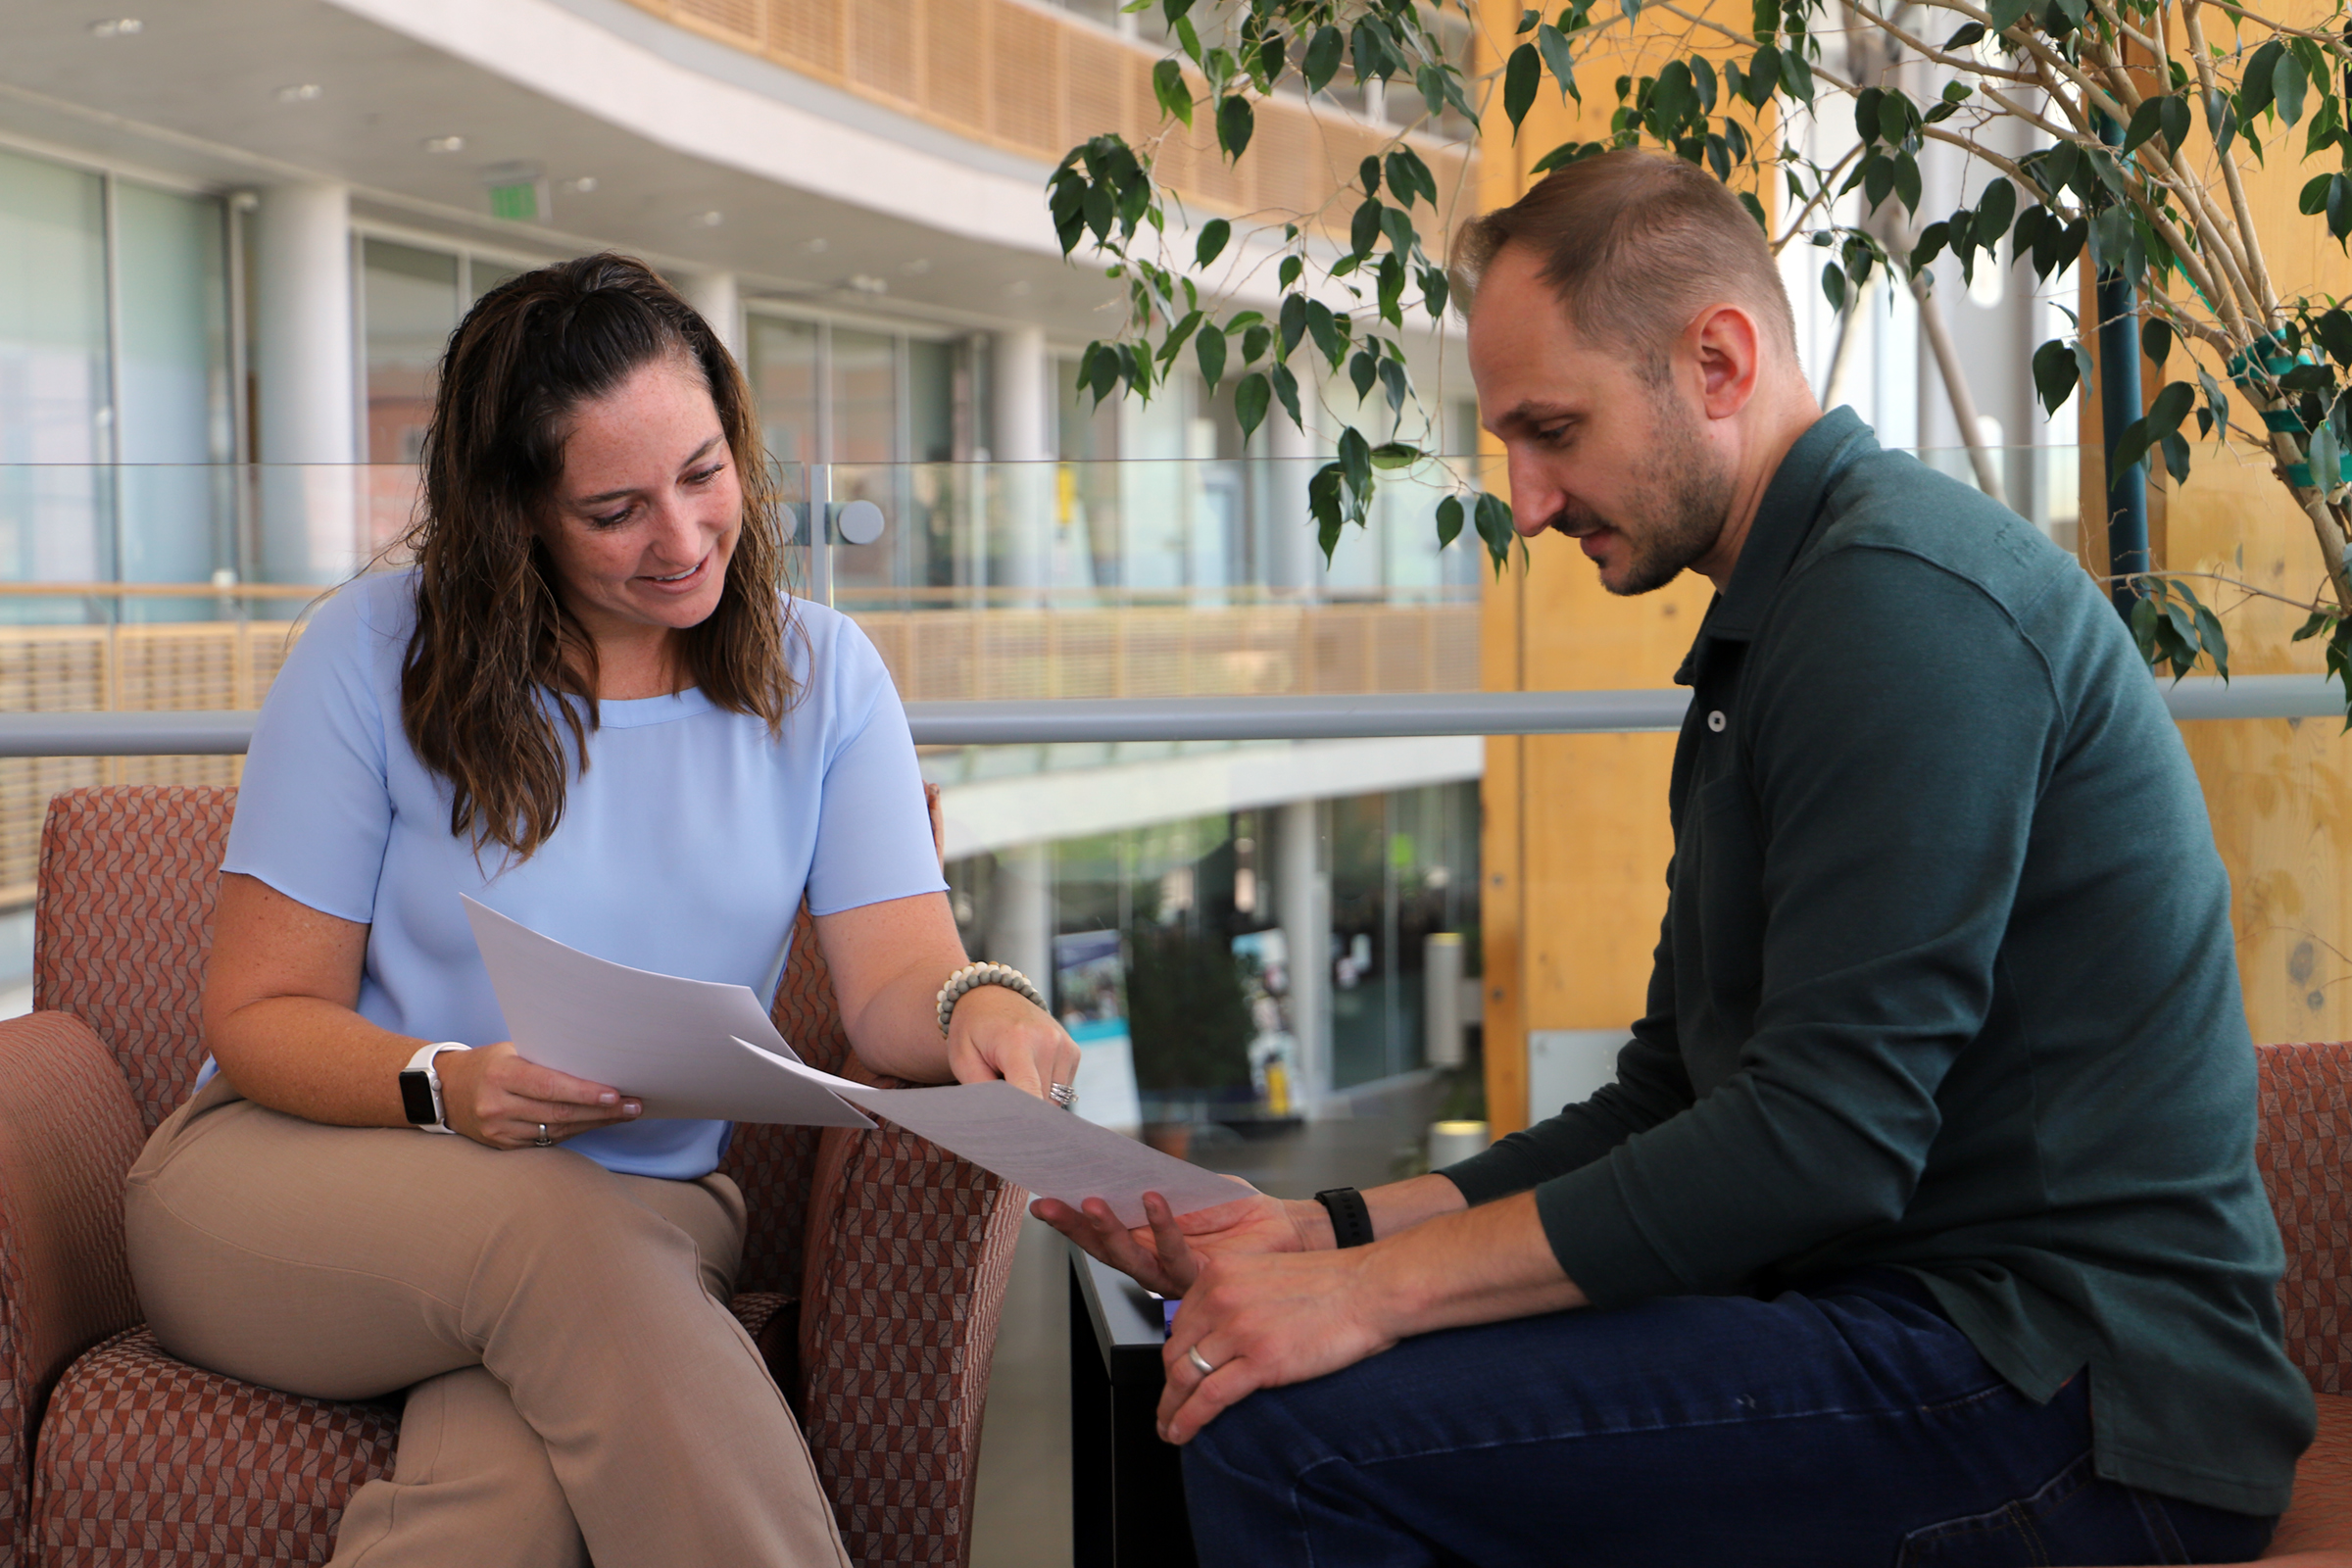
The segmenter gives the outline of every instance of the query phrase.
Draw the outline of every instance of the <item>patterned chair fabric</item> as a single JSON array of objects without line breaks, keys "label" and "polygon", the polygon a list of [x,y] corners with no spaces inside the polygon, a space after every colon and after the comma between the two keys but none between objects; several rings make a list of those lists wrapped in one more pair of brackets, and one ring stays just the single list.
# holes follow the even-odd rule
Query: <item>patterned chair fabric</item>
[{"label": "patterned chair fabric", "polygon": [[[323,1562],[351,1489],[391,1469],[398,1420],[393,1404],[305,1400],[174,1362],[140,1325],[122,1250],[122,1180],[147,1134],[184,1099],[201,1059],[200,991],[233,791],[200,786],[76,790],[53,801],[45,826],[36,917],[35,1016],[0,1023],[0,1564],[243,1565]],[[1022,1195],[896,1127],[863,1134],[745,1125],[723,1166],[742,1186],[751,1217],[741,1294],[732,1303],[794,1396],[855,1561],[960,1564],[968,1559],[970,1507],[983,1396]],[[803,908],[773,1014],[780,1031],[814,1065],[855,1070],[810,919]],[[803,1293],[819,1305],[812,1315],[794,1310]]]},{"label": "patterned chair fabric", "polygon": [[2319,1395],[2352,1394],[2352,1346],[2343,1333],[2348,1295],[2352,1295],[2352,1196],[2347,1195],[2347,1168],[2352,1166],[2352,1043],[2273,1046],[2260,1049],[2260,1126],[2256,1155],[2280,1227],[2288,1264],[2280,1288],[2287,1348]]}]

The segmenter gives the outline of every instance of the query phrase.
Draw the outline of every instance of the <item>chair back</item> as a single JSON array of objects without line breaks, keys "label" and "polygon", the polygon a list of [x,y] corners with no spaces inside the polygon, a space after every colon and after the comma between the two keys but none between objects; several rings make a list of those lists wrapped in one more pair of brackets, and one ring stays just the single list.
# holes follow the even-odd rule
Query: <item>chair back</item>
[{"label": "chair back", "polygon": [[[799,1296],[802,1287],[811,1193],[819,1147],[819,1128],[738,1123],[720,1169],[738,1183],[747,1202],[748,1224],[738,1290]],[[841,1072],[851,1057],[828,969],[816,940],[812,918],[804,902],[795,920],[788,958],[770,1013],[779,1034],[805,1062],[826,1072]]]},{"label": "chair back", "polygon": [[2258,1049],[2260,1087],[2257,1160],[2281,1231],[2287,1265],[2279,1289],[2287,1348],[2318,1394],[2352,1393],[2352,1342],[2344,1334],[2347,1298],[2352,1297],[2352,1194],[2347,1193],[2347,1171],[2352,1168],[2352,1043],[2267,1046]]},{"label": "chair back", "polygon": [[143,785],[82,788],[55,796],[44,818],[35,907],[34,1008],[70,1013],[87,1023],[117,1059],[148,1131],[184,1101],[205,1055],[200,1008],[219,877],[236,792],[227,787]]}]

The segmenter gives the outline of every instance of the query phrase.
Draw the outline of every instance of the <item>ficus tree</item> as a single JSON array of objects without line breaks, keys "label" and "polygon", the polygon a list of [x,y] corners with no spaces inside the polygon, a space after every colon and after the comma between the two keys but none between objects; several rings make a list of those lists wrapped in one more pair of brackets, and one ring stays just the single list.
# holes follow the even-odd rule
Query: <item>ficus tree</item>
[{"label": "ficus tree", "polygon": [[[1048,201],[1065,255],[1086,246],[1127,289],[1122,329],[1086,349],[1079,380],[1097,398],[1152,395],[1188,352],[1212,390],[1227,380],[1246,434],[1275,416],[1303,425],[1301,364],[1347,379],[1359,397],[1309,495],[1325,553],[1366,513],[1382,472],[1432,463],[1403,347],[1408,332],[1436,330],[1449,303],[1440,238],[1457,216],[1410,137],[1447,112],[1517,137],[1541,95],[1612,105],[1604,135],[1544,150],[1535,172],[1620,147],[1661,148],[1708,170],[1737,191],[1775,248],[1820,247],[1822,293],[1843,312],[1881,270],[1926,297],[1936,262],[2028,269],[2044,284],[2080,260],[2096,270],[2115,320],[2081,319],[2033,354],[2035,392],[2053,414],[2092,370],[2100,326],[2127,328],[2160,375],[2154,397],[2111,444],[2109,479],[2157,460],[2178,484],[2189,477],[2194,439],[2258,448],[2319,546],[2303,638],[2320,637],[2352,710],[2352,315],[2337,295],[2280,293],[2246,190],[2247,170],[2285,160],[2306,170],[2299,212],[2342,248],[2352,233],[2352,39],[2343,0],[2298,23],[2225,0],[1754,0],[1741,27],[1693,0],[1574,0],[1555,11],[1526,9],[1500,37],[1473,0],[1450,0],[1481,36],[1475,67],[1446,55],[1433,7],[1410,0],[1137,0],[1130,10],[1157,9],[1173,46],[1152,74],[1163,126],[1142,146],[1105,133],[1073,148],[1051,176]],[[1224,158],[1249,157],[1256,105],[1278,91],[1321,95],[1351,85],[1384,91],[1396,131],[1320,209],[1193,219],[1153,173],[1161,140],[1207,116]],[[2205,659],[2227,675],[2228,640],[2186,572],[2132,571],[2125,598],[2143,654],[2178,676]],[[1472,526],[1499,571],[1513,540],[1507,505],[1455,477],[1433,521],[1442,546]],[[1956,148],[1973,175],[1974,197],[1947,215],[1924,212],[1921,156],[1930,142]],[[1245,271],[1272,268],[1274,313],[1227,306]],[[1798,126],[1849,116],[1854,134],[1830,158]],[[1583,77],[1630,58],[1642,64],[1605,81]]]}]

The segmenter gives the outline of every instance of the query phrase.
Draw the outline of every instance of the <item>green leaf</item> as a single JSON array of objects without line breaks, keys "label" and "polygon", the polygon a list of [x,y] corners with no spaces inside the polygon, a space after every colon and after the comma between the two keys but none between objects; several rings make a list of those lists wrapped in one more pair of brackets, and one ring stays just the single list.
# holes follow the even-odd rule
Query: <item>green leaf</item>
[{"label": "green leaf", "polygon": [[2328,311],[2317,318],[2313,325],[2314,334],[2329,356],[2341,364],[2352,367],[2352,315],[2340,307]]},{"label": "green leaf", "polygon": [[1382,204],[1376,199],[1368,199],[1357,205],[1350,223],[1350,254],[1359,258],[1370,255],[1381,233]]},{"label": "green leaf", "polygon": [[1339,541],[1345,521],[1342,499],[1344,477],[1339,463],[1327,463],[1310,479],[1308,489],[1310,514],[1317,522],[1319,542],[1328,564]]},{"label": "green leaf", "polygon": [[2080,370],[2075,347],[2059,339],[2044,341],[2034,352],[2032,362],[2033,375],[2037,394],[2048,414],[2055,415],[2075,390],[2080,379]]},{"label": "green leaf", "polygon": [[1281,355],[1285,358],[1295,350],[1306,331],[1308,301],[1304,295],[1294,293],[1285,297],[1279,315]]},{"label": "green leaf", "polygon": [[1535,45],[1522,43],[1512,53],[1506,66],[1503,95],[1503,105],[1515,134],[1532,105],[1542,73],[1541,59]]},{"label": "green leaf", "polygon": [[1319,28],[1311,37],[1303,57],[1302,75],[1310,94],[1322,92],[1336,74],[1345,55],[1345,38],[1339,26],[1327,24]]},{"label": "green leaf", "polygon": [[1435,515],[1437,540],[1441,551],[1449,547],[1460,534],[1464,525],[1464,511],[1460,497],[1448,494],[1438,503]]},{"label": "green leaf", "polygon": [[1401,145],[1389,154],[1387,160],[1388,183],[1392,191],[1408,206],[1417,193],[1435,206],[1439,203],[1440,196],[1434,175],[1417,153],[1409,147]]},{"label": "green leaf", "polygon": [[2301,119],[2309,83],[2308,70],[2300,56],[2291,50],[2282,50],[2275,68],[2274,76],[2274,93],[2276,106],[2283,122],[2290,126]]},{"label": "green leaf", "polygon": [[1916,213],[1922,193],[1921,172],[1913,155],[1907,152],[1898,155],[1894,162],[1894,193],[1907,210]]},{"label": "green leaf", "polygon": [[1782,59],[1780,50],[1767,44],[1756,51],[1748,65],[1742,84],[1742,95],[1752,107],[1760,109],[1772,98],[1780,83]]},{"label": "green leaf", "polygon": [[1303,270],[1303,259],[1297,255],[1285,256],[1278,269],[1278,288],[1288,291],[1298,282]]},{"label": "green leaf", "polygon": [[1481,492],[1475,504],[1475,527],[1489,554],[1496,578],[1507,560],[1510,547],[1516,537],[1510,507],[1498,497],[1489,492]]},{"label": "green leaf", "polygon": [[2033,8],[2033,0],[1991,0],[1986,8],[1994,30],[2004,32],[2023,21]]},{"label": "green leaf", "polygon": [[1244,331],[1242,341],[1242,353],[1245,364],[1253,364],[1264,356],[1272,340],[1272,329],[1262,324],[1253,324]]},{"label": "green leaf", "polygon": [[2008,231],[2016,210],[2016,190],[2008,179],[1996,176],[1987,184],[1979,201],[1972,225],[1972,238],[1978,246],[1989,249]]},{"label": "green leaf", "polygon": [[2155,436],[2169,434],[2178,429],[2194,404],[2195,388],[2187,381],[2175,381],[2165,386],[2151,403],[2147,416],[2147,423]]},{"label": "green leaf", "polygon": [[1235,412],[1245,443],[1262,422],[1268,411],[1271,389],[1265,373],[1252,371],[1237,383],[1234,395]]},{"label": "green leaf", "polygon": [[1825,265],[1822,272],[1821,281],[1822,290],[1834,312],[1841,312],[1845,309],[1846,281],[1842,270],[1836,263]]},{"label": "green leaf", "polygon": [[1377,379],[1379,362],[1373,354],[1360,350],[1350,359],[1348,374],[1359,402],[1367,398]]},{"label": "green leaf", "polygon": [[1422,270],[1419,278],[1425,309],[1433,320],[1443,319],[1449,296],[1449,280],[1444,270],[1433,267]]},{"label": "green leaf", "polygon": [[2226,155],[2237,134],[2238,113],[2229,94],[2218,89],[2205,96],[2205,104],[2208,132],[2214,143],[2218,155]]},{"label": "green leaf", "polygon": [[2297,631],[2292,634],[2290,641],[2299,642],[2317,636],[2333,624],[2333,617],[2328,611],[2315,611]]},{"label": "green leaf", "polygon": [[1212,393],[1224,374],[1228,352],[1227,336],[1222,329],[1212,323],[1201,326],[1198,333],[1195,346],[1200,372]]},{"label": "green leaf", "polygon": [[2133,114],[2126,132],[2122,146],[2123,155],[2129,156],[2144,143],[2157,134],[2160,128],[2164,98],[2150,98],[2143,101]]},{"label": "green leaf", "polygon": [[2159,318],[2149,318],[2142,323],[2141,334],[2142,354],[2160,368],[2169,356],[2174,340],[2174,330],[2168,322]]},{"label": "green leaf", "polygon": [[1373,448],[1370,454],[1371,463],[1375,468],[1386,470],[1403,468],[1419,461],[1423,455],[1420,449],[1408,443],[1392,441]]},{"label": "green leaf", "polygon": [[2183,95],[2170,94],[2156,101],[2162,104],[2161,119],[2162,133],[2169,152],[2177,155],[2186,145],[2192,122],[2192,112],[2188,99]]},{"label": "green leaf", "polygon": [[1964,24],[1947,38],[1941,47],[1943,52],[1950,52],[1970,47],[1985,36],[1986,30],[1983,24],[1973,22]]},{"label": "green leaf", "polygon": [[1193,125],[1194,100],[1181,64],[1175,57],[1161,59],[1154,67],[1152,77],[1155,96],[1162,110],[1189,127]]},{"label": "green leaf", "polygon": [[2352,235],[2352,177],[2340,173],[2332,177],[2326,205],[2329,233],[2341,241]]},{"label": "green leaf", "polygon": [[2277,71],[2286,52],[2281,41],[2274,37],[2257,48],[2248,60],[2242,75],[2237,115],[2241,126],[2250,123],[2264,109],[2272,106],[2276,90]]},{"label": "green leaf", "polygon": [[1277,364],[1266,372],[1277,400],[1288,415],[1294,426],[1302,431],[1306,428],[1301,409],[1298,385],[1295,374],[1287,365]]},{"label": "green leaf", "polygon": [[1209,266],[1224,249],[1230,238],[1231,226],[1227,219],[1217,218],[1210,220],[1201,227],[1196,246],[1196,267],[1202,268]]},{"label": "green leaf", "polygon": [[1566,35],[1557,27],[1547,24],[1537,29],[1536,45],[1544,63],[1558,84],[1563,96],[1574,95],[1582,102],[1576,83],[1574,52]]},{"label": "green leaf", "polygon": [[1307,327],[1317,346],[1333,369],[1337,370],[1346,355],[1350,331],[1345,317],[1337,315],[1319,301],[1308,298],[1305,309]]},{"label": "green leaf", "polygon": [[1337,446],[1338,461],[1348,487],[1357,497],[1365,496],[1372,488],[1372,465],[1369,443],[1359,430],[1350,425],[1342,431]]},{"label": "green leaf", "polygon": [[1400,361],[1393,358],[1383,360],[1380,365],[1380,377],[1393,417],[1400,416],[1410,390],[1406,368]]},{"label": "green leaf", "polygon": [[1219,145],[1232,160],[1238,161],[1247,149],[1253,131],[1253,111],[1247,97],[1236,94],[1224,97],[1218,105],[1216,121]]},{"label": "green leaf", "polygon": [[2191,464],[2190,450],[2185,439],[2177,431],[2162,437],[2157,446],[2168,472],[2176,485],[2182,483],[2187,479]]},{"label": "green leaf", "polygon": [[1358,183],[1367,197],[1377,196],[1381,183],[1381,168],[1379,158],[1375,155],[1367,155],[1359,165]]},{"label": "green leaf", "polygon": [[1783,84],[1790,96],[1809,106],[1814,102],[1815,90],[1809,65],[1801,48],[1791,45],[1783,51],[1782,62]]},{"label": "green leaf", "polygon": [[2144,416],[2134,420],[2125,428],[2108,457],[2107,467],[2111,489],[2121,474],[2142,462],[2153,437],[2148,419]]}]

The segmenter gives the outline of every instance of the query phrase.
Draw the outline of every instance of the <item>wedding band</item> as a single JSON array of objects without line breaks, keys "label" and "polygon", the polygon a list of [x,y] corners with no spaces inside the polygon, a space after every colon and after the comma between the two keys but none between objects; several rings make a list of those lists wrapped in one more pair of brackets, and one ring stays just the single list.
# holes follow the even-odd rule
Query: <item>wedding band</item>
[{"label": "wedding band", "polygon": [[1188,1361],[1205,1378],[1215,1372],[1215,1367],[1200,1354],[1199,1347],[1189,1348],[1186,1353]]},{"label": "wedding band", "polygon": [[1050,1083],[1048,1092],[1051,1099],[1063,1109],[1073,1109],[1078,1100],[1078,1093],[1073,1085],[1061,1083]]},{"label": "wedding band", "polygon": [[545,1148],[552,1147],[553,1141],[549,1136],[547,1124],[541,1123],[538,1127],[538,1137],[535,1141],[535,1147]]}]

